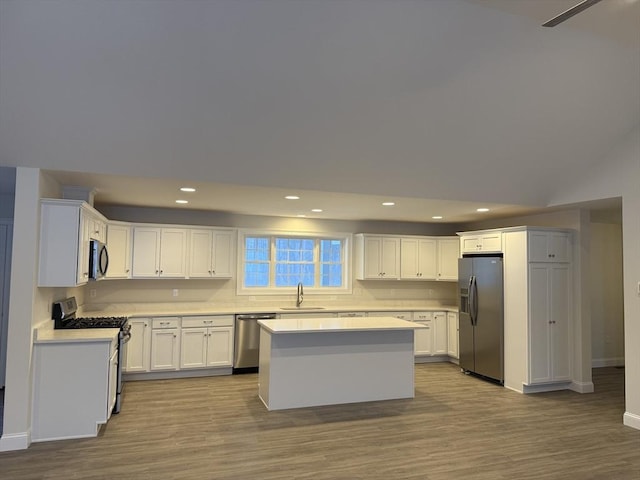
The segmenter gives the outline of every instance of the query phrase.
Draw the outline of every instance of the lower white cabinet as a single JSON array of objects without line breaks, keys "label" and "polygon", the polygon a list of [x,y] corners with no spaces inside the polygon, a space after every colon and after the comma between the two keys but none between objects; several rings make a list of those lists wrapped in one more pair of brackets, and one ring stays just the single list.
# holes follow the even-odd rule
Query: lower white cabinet
[{"label": "lower white cabinet", "polygon": [[116,396],[117,364],[117,332],[109,339],[40,343],[34,344],[34,382],[31,438],[33,442],[88,437],[95,437],[98,433],[100,426],[110,418]]},{"label": "lower white cabinet", "polygon": [[433,319],[434,315],[433,312],[414,312],[413,317],[413,321],[421,325],[423,328],[416,329],[414,335],[414,354],[417,356],[433,355]]},{"label": "lower white cabinet", "polygon": [[155,318],[152,320],[151,343],[151,362],[150,371],[171,370],[176,370],[179,368],[180,336],[180,317],[165,317],[163,318]]},{"label": "lower white cabinet", "polygon": [[131,327],[131,338],[125,345],[125,362],[124,371],[128,373],[143,372],[148,372],[150,368],[151,329],[151,324],[152,320],[148,318],[133,318],[128,320]]},{"label": "lower white cabinet", "polygon": [[425,311],[423,312],[413,312],[413,321],[419,324],[425,328],[416,329],[414,335],[415,356],[439,356],[448,354],[448,321],[446,312],[435,312]]},{"label": "lower white cabinet", "polygon": [[230,315],[223,316],[207,316],[185,317],[182,320],[181,343],[180,368],[185,369],[226,366],[232,366],[233,356],[233,326],[234,318]]},{"label": "lower white cabinet", "polygon": [[529,268],[529,293],[530,297],[529,334],[529,384],[533,384],[566,381],[571,379],[569,322],[570,316],[570,269],[567,264],[555,263],[530,263]]},{"label": "lower white cabinet", "polygon": [[404,320],[411,321],[413,318],[413,312],[409,311],[372,311],[367,313],[367,317],[392,317]]},{"label": "lower white cabinet", "polygon": [[446,312],[436,312],[433,316],[433,355],[447,355],[448,348],[447,319]]},{"label": "lower white cabinet", "polygon": [[457,359],[459,358],[458,335],[459,337],[459,318],[457,313],[453,312],[447,312],[447,356]]}]

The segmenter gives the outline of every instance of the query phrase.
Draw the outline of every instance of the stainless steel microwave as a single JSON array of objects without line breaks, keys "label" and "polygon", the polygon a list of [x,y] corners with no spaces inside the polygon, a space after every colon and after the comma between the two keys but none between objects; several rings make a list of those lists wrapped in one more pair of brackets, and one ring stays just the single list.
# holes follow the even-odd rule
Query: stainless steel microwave
[{"label": "stainless steel microwave", "polygon": [[92,280],[99,280],[105,277],[109,264],[109,257],[106,245],[99,241],[95,240],[90,240],[89,261],[89,278]]}]

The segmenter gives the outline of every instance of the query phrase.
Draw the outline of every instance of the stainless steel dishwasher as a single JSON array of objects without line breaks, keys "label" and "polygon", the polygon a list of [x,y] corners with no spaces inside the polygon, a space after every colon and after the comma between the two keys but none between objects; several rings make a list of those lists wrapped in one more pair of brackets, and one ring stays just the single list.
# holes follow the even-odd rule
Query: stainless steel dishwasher
[{"label": "stainless steel dishwasher", "polygon": [[242,373],[257,372],[259,363],[260,327],[257,320],[272,319],[276,319],[276,313],[260,313],[258,314],[241,314],[235,316],[234,356],[233,373]]}]

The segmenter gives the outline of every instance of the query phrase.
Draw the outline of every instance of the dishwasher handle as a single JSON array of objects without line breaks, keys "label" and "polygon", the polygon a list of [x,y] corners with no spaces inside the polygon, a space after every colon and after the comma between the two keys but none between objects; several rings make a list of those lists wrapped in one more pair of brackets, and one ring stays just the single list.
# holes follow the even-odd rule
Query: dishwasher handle
[{"label": "dishwasher handle", "polygon": [[275,319],[277,314],[273,313],[275,314],[246,314],[236,315],[235,319],[240,320],[260,320]]}]

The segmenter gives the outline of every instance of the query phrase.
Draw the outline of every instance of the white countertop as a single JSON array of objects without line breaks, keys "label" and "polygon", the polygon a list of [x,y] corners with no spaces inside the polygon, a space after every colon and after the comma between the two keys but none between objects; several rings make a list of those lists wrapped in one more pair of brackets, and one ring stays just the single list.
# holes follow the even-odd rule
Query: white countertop
[{"label": "white countertop", "polygon": [[119,328],[98,328],[78,329],[56,330],[50,327],[42,327],[35,330],[34,344],[46,343],[95,342],[111,342],[117,339],[119,332]]},{"label": "white countertop", "polygon": [[99,308],[84,308],[77,314],[89,316],[101,316],[124,315],[134,318],[139,317],[193,316],[206,315],[226,315],[260,313],[294,314],[299,313],[325,313],[330,314],[342,312],[362,311],[371,312],[438,311],[458,312],[457,306],[430,303],[399,306],[355,305],[328,306],[320,308],[306,308],[297,310],[280,306],[218,306],[210,303],[194,304],[164,304],[120,304],[116,306],[104,305]]},{"label": "white countertop", "polygon": [[258,323],[266,330],[274,334],[291,333],[337,332],[350,331],[408,330],[409,329],[414,330],[420,328],[427,328],[416,323],[392,317],[380,317],[370,318],[366,317],[340,318],[328,317],[326,318],[282,319],[270,320],[259,320]]}]

